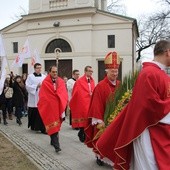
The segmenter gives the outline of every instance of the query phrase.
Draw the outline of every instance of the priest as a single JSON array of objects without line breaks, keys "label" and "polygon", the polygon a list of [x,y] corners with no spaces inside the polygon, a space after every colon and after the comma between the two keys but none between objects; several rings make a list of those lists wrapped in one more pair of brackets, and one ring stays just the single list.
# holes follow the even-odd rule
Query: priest
[{"label": "priest", "polygon": [[108,127],[99,139],[96,144],[98,150],[103,157],[106,157],[112,161],[114,165],[114,169],[123,170],[133,169],[142,170],[144,169],[149,170],[158,170],[156,169],[164,170],[170,168],[170,109],[170,78],[166,72],[166,67],[170,65],[170,41],[165,40],[161,40],[156,43],[154,50],[154,60],[150,62],[143,63],[143,67],[136,81],[133,91],[132,97],[128,104]]},{"label": "priest", "polygon": [[92,77],[92,75],[93,71],[91,66],[86,66],[84,70],[84,75],[76,81],[73,88],[72,97],[70,101],[70,109],[72,112],[72,128],[79,128],[78,136],[80,141],[83,142],[85,141],[85,136],[84,129],[87,125],[88,121],[88,111],[92,94],[95,86],[95,83]]},{"label": "priest", "polygon": [[44,80],[41,86],[39,96],[38,109],[40,113],[42,119],[46,129],[46,131],[51,138],[51,145],[53,145],[55,149],[56,153],[57,152],[61,151],[59,140],[59,133],[61,126],[62,123],[65,117],[65,110],[68,100],[68,96],[65,84],[63,79],[59,78],[57,74],[57,68],[56,66],[52,66],[49,70],[49,74]]},{"label": "priest", "polygon": [[98,83],[94,90],[91,101],[88,114],[89,121],[88,122],[88,126],[85,130],[86,137],[85,144],[89,147],[93,149],[93,150],[96,154],[96,161],[99,166],[103,165],[103,163],[100,159],[100,157],[98,152],[96,149],[96,143],[98,139],[97,135],[99,131],[98,127],[103,127],[105,126],[104,119],[104,115],[106,107],[106,103],[110,96],[113,96],[116,89],[120,84],[120,82],[121,81],[117,80],[119,67],[120,63],[120,59],[117,53],[115,52],[109,52],[106,56],[104,61],[105,67],[106,75],[104,79]]}]

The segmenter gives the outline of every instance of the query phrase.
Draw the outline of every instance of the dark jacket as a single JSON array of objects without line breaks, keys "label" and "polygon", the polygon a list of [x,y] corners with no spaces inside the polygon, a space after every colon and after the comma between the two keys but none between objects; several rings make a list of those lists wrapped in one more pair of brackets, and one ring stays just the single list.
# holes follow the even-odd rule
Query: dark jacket
[{"label": "dark jacket", "polygon": [[14,82],[13,85],[13,92],[14,90],[12,100],[13,106],[18,107],[23,107],[26,99],[27,99],[27,92],[25,87],[22,88],[22,86],[21,88],[17,82]]},{"label": "dark jacket", "polygon": [[2,94],[0,96],[0,105],[4,104],[6,102],[5,93],[4,95],[4,90],[3,88]]}]

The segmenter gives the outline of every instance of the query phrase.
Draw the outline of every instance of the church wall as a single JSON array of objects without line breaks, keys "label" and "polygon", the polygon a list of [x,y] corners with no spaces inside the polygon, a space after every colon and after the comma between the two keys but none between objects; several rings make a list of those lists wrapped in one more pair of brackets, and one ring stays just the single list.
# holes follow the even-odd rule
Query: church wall
[{"label": "church wall", "polygon": [[[84,74],[84,70],[85,66],[89,65],[93,67],[94,73],[96,73],[96,71],[92,64],[91,57],[91,56],[86,55],[88,56],[79,57],[79,55],[75,55],[73,58],[73,69],[78,69],[80,71],[80,75],[83,75]],[[96,80],[96,78],[93,73],[93,76]]]},{"label": "church wall", "polygon": [[[130,29],[122,29],[117,30],[99,30],[93,31],[93,36],[92,40],[93,48],[92,46],[93,52],[101,52],[106,51],[115,50],[122,53],[123,54],[127,54],[132,55],[132,50],[131,52],[132,47],[131,36]],[[107,40],[107,36],[109,35],[115,35],[115,48],[108,48]]]},{"label": "church wall", "polygon": [[92,20],[93,18],[93,23],[96,24],[112,24],[116,23],[117,24],[121,23],[125,23],[126,20],[121,18],[117,16],[112,17],[114,16],[112,15],[111,15],[108,13],[104,15],[99,11],[97,15],[93,15]]},{"label": "church wall", "polygon": [[[129,72],[132,68],[132,53],[131,30],[129,29],[122,29],[116,30],[101,30],[93,31],[92,45],[93,57],[96,60],[100,59],[104,59],[105,56],[108,52],[115,51],[118,53],[123,60],[122,69],[122,73],[123,73],[122,77],[124,77],[125,73]],[[115,48],[108,48],[107,43],[107,36],[109,35],[115,35]]]},{"label": "church wall", "polygon": [[[90,30],[82,31],[68,31],[56,33],[36,34],[30,35],[29,37],[30,47],[33,53],[34,48],[37,48],[40,53],[42,65],[42,69],[44,70],[44,60],[51,60],[55,59],[55,55],[53,54],[45,54],[45,49],[48,43],[52,40],[56,38],[62,38],[69,42],[71,46],[73,51],[71,54],[63,53],[62,52],[60,60],[61,59],[72,59],[73,61],[73,68],[79,69],[81,74],[83,74],[84,67],[87,65],[92,65],[94,70],[94,74],[93,75],[97,83],[98,77],[98,65],[97,61],[101,59],[103,60],[106,54],[111,51],[116,50],[119,54],[121,58],[123,58],[122,72],[127,73],[132,66],[131,56],[132,52],[129,50],[133,49],[131,47],[131,42],[129,41],[130,37],[130,30],[124,30],[124,28],[121,32],[121,30],[98,30],[94,31]],[[14,37],[7,41],[6,40],[6,44],[8,44],[8,55],[11,60],[10,63],[14,60],[14,56],[12,51],[12,47],[11,43],[14,41],[18,41],[19,43],[19,48],[21,48],[25,41],[27,36],[25,37]],[[107,35],[109,35],[110,34],[114,34],[116,38],[116,48],[112,49],[107,48]],[[26,59],[24,63],[30,63],[30,59]],[[21,69],[19,69],[17,73],[21,73]]]},{"label": "church wall", "polygon": [[[93,76],[97,83],[98,77],[98,60],[104,60],[105,55],[109,52],[114,50],[118,52],[120,56],[123,60],[122,67],[122,77],[132,69],[132,32],[132,25],[131,21],[126,20],[116,16],[107,15],[99,13],[94,14],[72,15],[72,14],[65,16],[53,16],[50,18],[26,20],[17,25],[11,26],[5,33],[5,45],[7,48],[7,54],[9,61],[9,66],[13,62],[15,55],[13,52],[12,42],[19,42],[19,50],[21,49],[28,36],[29,37],[30,47],[32,51],[37,48],[39,52],[41,57],[42,69],[44,72],[44,60],[55,60],[55,53],[47,54],[45,53],[45,49],[49,42],[57,38],[61,38],[67,41],[70,45],[72,49],[72,53],[61,53],[60,59],[72,59],[72,63],[73,69],[79,69],[82,76],[84,72],[84,67],[87,65],[91,65],[94,71]],[[115,35],[115,48],[108,48],[107,41],[107,35]],[[13,71],[18,74],[21,74],[21,69],[13,68]],[[53,25],[55,21],[59,21],[60,23],[59,27],[54,27]],[[24,63],[30,63],[30,59],[26,59]]]},{"label": "church wall", "polygon": [[14,28],[10,29],[9,31],[7,27],[8,33],[9,35],[10,33],[13,34],[14,32],[17,33],[21,34],[23,31],[24,33],[28,25],[28,23],[26,22],[20,21],[22,22],[17,23],[17,27],[16,25],[14,26],[10,26]]}]

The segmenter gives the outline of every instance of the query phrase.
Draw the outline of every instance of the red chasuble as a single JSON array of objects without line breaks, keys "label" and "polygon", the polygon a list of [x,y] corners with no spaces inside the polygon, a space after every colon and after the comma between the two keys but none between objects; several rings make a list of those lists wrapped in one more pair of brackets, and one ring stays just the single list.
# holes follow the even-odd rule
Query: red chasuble
[{"label": "red chasuble", "polygon": [[99,139],[96,144],[96,146],[101,155],[108,158],[114,162],[114,169],[129,169],[130,160],[133,147],[132,142],[147,128],[149,129],[151,140],[152,145],[155,156],[156,161],[158,165],[158,169],[164,170],[165,169],[170,169],[170,125],[159,123],[160,120],[165,117],[170,110],[170,79],[168,75],[155,64],[146,62],[148,63],[144,63],[144,66],[137,80],[134,88],[132,97],[130,101],[126,107],[108,127]]},{"label": "red chasuble", "polygon": [[44,80],[42,84],[40,89],[39,96],[38,109],[44,124],[46,128],[46,130],[48,134],[49,135],[53,134],[59,131],[61,126],[62,121],[61,116],[64,111],[65,110],[68,98],[67,92],[64,81],[60,78],[59,77],[57,78],[55,83],[53,83],[51,78],[49,74]]},{"label": "red chasuble", "polygon": [[106,103],[110,95],[114,93],[115,89],[120,85],[120,81],[117,80],[116,82],[116,86],[111,83],[108,79],[108,77],[105,77],[102,81],[101,80],[95,88],[92,97],[89,109],[88,116],[89,119],[88,126],[85,130],[86,136],[85,144],[89,147],[94,149],[92,150],[97,153],[97,151],[95,147],[97,140],[95,137],[98,131],[98,130],[94,124],[92,127],[92,118],[94,118],[99,119],[104,121],[104,114],[106,106]]},{"label": "red chasuble", "polygon": [[76,81],[73,88],[72,97],[70,101],[70,108],[72,115],[72,127],[75,128],[81,127],[85,127],[87,126],[88,118],[88,111],[90,103],[91,97],[91,95],[94,89],[95,85],[94,81],[92,77],[90,79],[90,89],[89,86],[86,76],[84,75]]}]

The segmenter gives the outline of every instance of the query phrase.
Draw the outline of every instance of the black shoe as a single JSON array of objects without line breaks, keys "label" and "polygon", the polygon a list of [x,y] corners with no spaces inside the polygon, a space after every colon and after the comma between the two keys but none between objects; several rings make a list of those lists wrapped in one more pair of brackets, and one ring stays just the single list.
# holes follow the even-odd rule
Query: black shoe
[{"label": "black shoe", "polygon": [[80,142],[84,143],[85,139],[85,134],[84,133],[80,133],[79,131],[78,135]]},{"label": "black shoe", "polygon": [[19,125],[20,127],[22,124],[22,123],[20,119],[16,119],[16,121]]},{"label": "black shoe", "polygon": [[79,130],[79,128],[71,128],[74,130]]},{"label": "black shoe", "polygon": [[41,130],[42,135],[43,134],[47,134],[47,132],[43,130]]},{"label": "black shoe", "polygon": [[97,157],[96,162],[99,166],[103,166],[105,164],[98,158]]},{"label": "black shoe", "polygon": [[4,125],[8,125],[8,123],[5,119],[4,124]]},{"label": "black shoe", "polygon": [[55,147],[55,150],[57,153],[61,151],[61,148],[57,147],[56,149]]},{"label": "black shoe", "polygon": [[34,131],[35,129],[35,128],[31,126],[31,130]]}]

